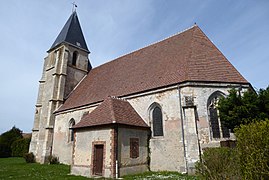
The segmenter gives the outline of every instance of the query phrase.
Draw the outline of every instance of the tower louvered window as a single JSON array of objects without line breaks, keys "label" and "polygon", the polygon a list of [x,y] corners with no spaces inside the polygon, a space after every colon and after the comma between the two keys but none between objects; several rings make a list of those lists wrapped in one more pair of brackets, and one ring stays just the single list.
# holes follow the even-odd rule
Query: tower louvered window
[{"label": "tower louvered window", "polygon": [[153,110],[152,112],[153,126],[153,136],[163,136],[163,123],[162,112],[160,108],[161,107],[156,106]]}]

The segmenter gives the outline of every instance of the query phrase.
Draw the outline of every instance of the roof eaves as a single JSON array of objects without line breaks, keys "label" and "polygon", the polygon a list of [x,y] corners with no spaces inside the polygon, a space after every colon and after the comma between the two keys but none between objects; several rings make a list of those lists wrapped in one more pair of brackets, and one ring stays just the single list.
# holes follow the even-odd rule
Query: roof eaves
[{"label": "roof eaves", "polygon": [[67,44],[71,46],[86,52],[89,53],[90,53],[90,51],[86,49],[75,45],[66,41],[62,41],[62,42],[57,44],[53,47],[48,50],[47,49],[47,53],[48,53],[56,49],[63,44]]}]

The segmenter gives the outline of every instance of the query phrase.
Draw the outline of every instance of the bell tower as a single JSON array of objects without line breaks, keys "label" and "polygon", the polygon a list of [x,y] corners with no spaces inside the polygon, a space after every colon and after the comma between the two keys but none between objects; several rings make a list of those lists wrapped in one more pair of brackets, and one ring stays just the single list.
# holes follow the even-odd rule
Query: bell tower
[{"label": "bell tower", "polygon": [[74,11],[69,18],[49,50],[47,51],[48,55],[44,60],[44,64],[42,76],[39,82],[39,89],[34,120],[34,123],[32,131],[32,137],[29,152],[33,152],[36,158],[37,162],[43,163],[46,162],[48,156],[51,155],[52,149],[55,117],[53,113],[65,100],[76,86],[87,74],[92,69],[88,58],[89,52],[86,42],[83,35],[76,11]]}]

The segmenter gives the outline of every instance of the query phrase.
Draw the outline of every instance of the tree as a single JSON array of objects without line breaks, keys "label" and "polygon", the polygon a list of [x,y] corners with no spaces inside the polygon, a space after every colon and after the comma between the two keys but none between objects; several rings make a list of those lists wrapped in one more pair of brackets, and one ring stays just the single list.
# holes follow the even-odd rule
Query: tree
[{"label": "tree", "polygon": [[0,157],[7,157],[11,156],[11,144],[15,141],[22,138],[22,131],[14,126],[12,129],[2,134],[1,133],[0,140]]},{"label": "tree", "polygon": [[221,121],[225,124],[225,126],[232,130],[233,132],[234,128],[238,127],[242,124],[248,124],[256,120],[264,120],[265,118],[269,118],[269,87],[265,90],[261,89],[256,93],[250,90],[247,91],[243,93],[243,94],[234,89],[229,90],[229,95],[225,98],[221,98],[218,104],[219,113]]},{"label": "tree", "polygon": [[260,116],[262,119],[267,118],[269,117],[269,87],[268,85],[267,89],[263,90],[265,89],[260,89],[259,92],[258,102],[259,108],[261,113]]}]

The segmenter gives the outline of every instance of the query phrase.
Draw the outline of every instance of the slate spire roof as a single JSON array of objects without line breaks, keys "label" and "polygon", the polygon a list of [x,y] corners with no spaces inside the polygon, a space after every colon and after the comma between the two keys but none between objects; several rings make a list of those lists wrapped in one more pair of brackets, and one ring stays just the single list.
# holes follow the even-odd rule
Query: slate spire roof
[{"label": "slate spire roof", "polygon": [[66,23],[49,50],[48,51],[48,52],[63,43],[67,43],[83,50],[87,52],[89,52],[82,30],[80,25],[76,11],[74,11],[69,18]]},{"label": "slate spire roof", "polygon": [[148,128],[149,127],[130,104],[128,101],[111,97],[107,97],[101,104],[90,113],[83,116],[80,122],[74,126],[72,127],[75,128],[90,127],[95,126],[113,124],[117,124],[134,126],[139,127],[144,127]]},{"label": "slate spire roof", "polygon": [[92,69],[71,94],[61,107],[56,111],[58,112],[103,101],[105,97],[112,96],[121,97],[132,94],[138,93],[187,82],[226,83],[250,84],[235,68],[201,30],[196,24],[187,30],[161,41],[128,54],[114,60]]}]

